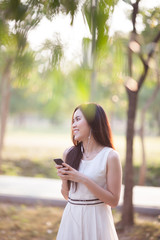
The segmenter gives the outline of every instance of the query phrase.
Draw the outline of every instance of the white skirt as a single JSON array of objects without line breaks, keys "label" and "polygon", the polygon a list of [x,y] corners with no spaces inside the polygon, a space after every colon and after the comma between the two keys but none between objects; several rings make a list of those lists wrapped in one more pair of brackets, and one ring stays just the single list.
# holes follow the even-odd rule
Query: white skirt
[{"label": "white skirt", "polygon": [[118,239],[114,224],[111,209],[111,207],[103,203],[98,204],[94,205],[74,205],[68,202],[64,210],[59,229],[56,240],[118,240]]}]

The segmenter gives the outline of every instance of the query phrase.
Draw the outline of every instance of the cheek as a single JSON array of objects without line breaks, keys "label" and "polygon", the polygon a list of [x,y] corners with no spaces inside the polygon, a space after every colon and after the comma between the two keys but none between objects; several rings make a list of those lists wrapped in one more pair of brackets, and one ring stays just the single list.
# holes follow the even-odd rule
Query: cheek
[{"label": "cheek", "polygon": [[83,132],[83,134],[88,136],[89,132],[90,132],[90,128],[88,124],[84,119],[83,121],[79,122],[79,128],[81,132],[82,134]]}]

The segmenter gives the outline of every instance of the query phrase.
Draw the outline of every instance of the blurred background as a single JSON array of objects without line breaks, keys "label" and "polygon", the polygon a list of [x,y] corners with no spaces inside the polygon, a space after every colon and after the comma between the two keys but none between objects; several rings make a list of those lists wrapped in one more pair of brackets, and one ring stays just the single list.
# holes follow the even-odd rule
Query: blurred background
[{"label": "blurred background", "polygon": [[[160,187],[160,181],[160,90],[160,0],[155,1],[143,0],[103,0],[84,0],[80,1],[70,0],[57,0],[53,1],[47,0],[0,0],[0,142],[0,169],[1,175],[49,178],[58,178],[52,161],[53,157],[62,157],[63,151],[72,144],[70,133],[72,111],[76,106],[82,103],[92,101],[102,105],[106,112],[112,128],[115,146],[120,155],[124,173],[123,184],[130,183],[127,189],[132,189],[132,185]],[[122,221],[125,221],[125,213],[123,213]],[[131,226],[134,218],[130,213],[131,219]],[[3,212],[7,211],[3,205]],[[138,239],[152,239],[146,237]],[[15,208],[13,212],[19,211]],[[157,235],[154,239],[159,239]]]}]

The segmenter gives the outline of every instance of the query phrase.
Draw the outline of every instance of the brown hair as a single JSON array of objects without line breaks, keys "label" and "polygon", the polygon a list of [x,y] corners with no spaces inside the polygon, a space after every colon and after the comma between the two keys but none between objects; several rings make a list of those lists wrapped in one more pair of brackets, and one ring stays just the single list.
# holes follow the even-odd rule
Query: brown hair
[{"label": "brown hair", "polygon": [[[83,114],[87,122],[91,129],[94,140],[103,146],[105,146],[110,147],[114,149],[112,138],[112,135],[110,125],[104,110],[103,109],[100,105],[93,103],[84,103],[86,104],[82,104],[75,108],[75,109],[72,116],[72,124],[73,122],[74,113],[79,109]],[[79,169],[80,162],[82,158],[81,146],[82,142],[75,141],[73,131],[72,132],[72,139],[74,146],[68,153],[66,157],[66,163],[70,165],[72,167],[77,170]],[[69,185],[70,187],[70,183],[69,181]],[[76,186],[77,188],[77,183]]]}]

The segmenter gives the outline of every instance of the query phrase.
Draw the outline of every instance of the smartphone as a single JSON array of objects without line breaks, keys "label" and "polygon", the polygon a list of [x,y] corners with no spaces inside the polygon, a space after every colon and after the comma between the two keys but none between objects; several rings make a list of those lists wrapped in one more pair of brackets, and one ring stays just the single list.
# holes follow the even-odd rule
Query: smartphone
[{"label": "smartphone", "polygon": [[53,159],[53,161],[58,165],[62,165],[64,168],[64,166],[61,164],[65,162],[60,158]]}]

